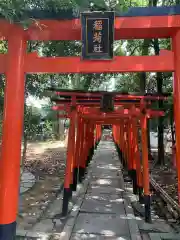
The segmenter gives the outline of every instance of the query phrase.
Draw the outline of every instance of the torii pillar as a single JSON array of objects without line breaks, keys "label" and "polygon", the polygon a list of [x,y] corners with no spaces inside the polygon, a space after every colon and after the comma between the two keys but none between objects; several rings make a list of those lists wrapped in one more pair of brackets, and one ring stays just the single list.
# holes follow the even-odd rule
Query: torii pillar
[{"label": "torii pillar", "polygon": [[6,66],[6,84],[5,93],[4,110],[3,123],[2,146],[2,150],[0,164],[0,240],[12,240],[15,238],[16,230],[16,218],[18,209],[19,191],[20,171],[21,149],[21,141],[23,129],[24,100],[25,81],[24,60],[26,52],[26,42],[24,36],[24,29],[18,26],[12,25],[12,29],[8,41],[8,52]]},{"label": "torii pillar", "polygon": [[173,38],[173,42],[174,60],[174,78],[173,87],[174,95],[174,116],[175,120],[176,136],[176,157],[177,165],[176,163],[177,168],[178,184],[178,200],[180,205],[180,30],[178,30],[175,34]]}]

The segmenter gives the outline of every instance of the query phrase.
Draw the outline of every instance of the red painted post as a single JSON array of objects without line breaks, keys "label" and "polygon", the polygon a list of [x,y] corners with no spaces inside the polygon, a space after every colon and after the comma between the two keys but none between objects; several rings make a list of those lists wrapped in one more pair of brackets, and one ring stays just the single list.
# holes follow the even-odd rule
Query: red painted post
[{"label": "red painted post", "polygon": [[125,125],[125,139],[124,137],[125,145],[125,158],[127,166],[128,169],[129,160],[128,162],[129,156],[129,154],[128,149],[129,151],[128,146],[128,140],[129,136],[128,127],[128,123],[126,120]]},{"label": "red painted post", "polygon": [[98,145],[101,140],[102,136],[102,127],[103,126],[99,125],[99,132],[98,143]]},{"label": "red painted post", "polygon": [[142,114],[141,121],[141,135],[142,141],[141,139],[142,145],[142,155],[143,173],[143,181],[144,195],[145,213],[145,221],[147,222],[151,222],[151,201],[149,179],[149,169],[148,152],[148,148],[147,131],[147,119],[146,114]]},{"label": "red painted post", "polygon": [[92,123],[90,123],[89,126],[89,135],[88,139],[85,140],[89,140],[87,142],[87,151],[86,162],[86,166],[87,168],[91,160],[94,153],[94,135],[95,125]]},{"label": "red painted post", "polygon": [[112,129],[114,141],[116,145],[117,142],[116,133],[116,125],[113,125]]},{"label": "red painted post", "polygon": [[141,163],[140,154],[138,142],[138,129],[137,122],[139,122],[135,119],[133,119],[133,123],[134,127],[133,130],[134,136],[134,140],[135,154],[134,152],[136,163],[137,180],[138,193],[139,195],[139,202],[142,202],[143,200],[142,193],[143,195],[143,185],[142,180]]},{"label": "red painted post", "polygon": [[98,133],[96,145],[99,144],[100,140],[101,140],[102,130],[102,126],[100,124],[96,125],[98,126]]},{"label": "red painted post", "polygon": [[126,154],[126,129],[125,122],[123,119],[123,124],[122,128],[123,134],[122,133],[123,137],[122,135],[123,146],[122,144],[123,148],[123,156],[124,162],[127,168]]},{"label": "red painted post", "polygon": [[85,136],[86,132],[85,134],[86,126],[85,122],[82,118],[81,122],[82,126],[81,124],[80,140],[80,144],[79,155],[80,159],[79,170],[79,182],[83,182],[82,181],[84,177],[85,172],[84,159],[85,143]]},{"label": "red painted post", "polygon": [[24,102],[25,79],[24,64],[24,59],[26,51],[26,43],[23,31],[20,27],[16,27],[12,25],[11,33],[8,42],[8,54],[7,58],[6,79],[4,110],[3,122],[2,147],[0,166],[0,240],[9,240],[14,239],[15,235],[16,227],[16,218],[18,206],[19,192],[20,171],[21,149],[21,142],[23,126]]},{"label": "red painted post", "polygon": [[136,154],[135,150],[136,138],[134,134],[134,129],[135,127],[133,123],[133,119],[131,119],[131,144],[132,142],[131,147],[131,152],[132,166],[132,170],[131,175],[132,173],[133,189],[133,193],[136,194],[138,193],[137,176],[136,160]]},{"label": "red painted post", "polygon": [[132,159],[131,144],[132,144],[131,139],[131,126],[130,121],[128,121],[127,126],[127,155],[128,169],[128,173],[131,178],[132,176]]},{"label": "red painted post", "polygon": [[122,129],[121,123],[117,126],[118,128],[118,147],[119,151],[118,149],[119,153],[118,152],[120,160],[124,167],[124,164],[122,154],[122,138],[121,140],[122,135],[121,137]]},{"label": "red painted post", "polygon": [[72,194],[72,190],[71,186],[73,177],[73,167],[74,151],[75,129],[75,125],[74,112],[73,110],[70,114],[70,124],[68,136],[68,142],[67,153],[66,168],[65,172],[64,189],[63,199],[62,214],[64,216],[66,216],[68,212],[68,207],[69,199],[71,198]]},{"label": "red painted post", "polygon": [[88,125],[90,125],[86,122],[84,125],[85,129],[84,127],[84,137],[83,141],[82,156],[82,166],[81,164],[82,170],[82,176],[84,179],[86,167],[86,163],[88,148],[88,140],[89,136],[88,138],[89,133],[89,129]]},{"label": "red painted post", "polygon": [[123,127],[124,129],[123,124],[123,119],[120,123],[120,151],[121,161],[123,165],[123,167],[125,167],[125,163],[123,155],[123,143],[124,145],[123,140],[124,140],[123,137],[124,132],[123,131]]},{"label": "red painted post", "polygon": [[78,171],[80,164],[80,154],[81,138],[81,127],[82,129],[81,122],[82,122],[80,117],[78,115],[77,118],[77,124],[76,139],[75,155],[75,162],[74,177],[74,182],[76,182],[76,188],[77,186],[77,182],[79,181],[78,176]]},{"label": "red painted post", "polygon": [[99,125],[96,124],[95,131],[95,136],[94,145],[96,145],[98,141],[99,131]]},{"label": "red painted post", "polygon": [[122,123],[123,121],[122,126],[122,155],[124,163],[124,167],[127,167],[127,161],[126,156],[127,158],[126,153],[126,129],[125,122],[123,119]]},{"label": "red painted post", "polygon": [[178,196],[179,206],[180,204],[180,43],[180,30],[178,30],[173,38],[173,42],[174,60],[175,69],[174,76],[174,84],[173,88],[174,94],[174,113],[176,132],[176,162],[178,182]]},{"label": "red painted post", "polygon": [[116,139],[117,143],[118,151],[120,151],[120,127],[118,124],[116,127],[116,131],[117,141]]},{"label": "red painted post", "polygon": [[72,118],[74,122],[74,130],[72,138],[72,147],[73,151],[72,152],[73,156],[72,154],[73,161],[72,178],[71,187],[72,191],[76,191],[77,187],[78,168],[78,160],[77,156],[79,144],[79,137],[77,132],[78,130],[78,123],[77,116],[77,112],[74,108],[72,115],[73,113]]},{"label": "red painted post", "polygon": [[85,163],[85,169],[88,165],[89,160],[91,157],[91,148],[93,145],[93,138],[94,134],[92,133],[93,129],[93,126],[91,122],[88,122],[86,126],[86,131],[85,140],[86,148],[84,157]]}]

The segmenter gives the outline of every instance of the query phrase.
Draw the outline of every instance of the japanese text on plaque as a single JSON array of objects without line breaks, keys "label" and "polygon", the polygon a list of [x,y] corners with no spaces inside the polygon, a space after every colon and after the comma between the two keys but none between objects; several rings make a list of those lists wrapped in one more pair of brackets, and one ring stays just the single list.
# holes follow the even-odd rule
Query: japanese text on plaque
[{"label": "japanese text on plaque", "polygon": [[93,52],[96,53],[100,53],[104,52],[101,50],[103,49],[102,44],[102,35],[103,25],[103,21],[101,20],[95,20],[93,24]]}]

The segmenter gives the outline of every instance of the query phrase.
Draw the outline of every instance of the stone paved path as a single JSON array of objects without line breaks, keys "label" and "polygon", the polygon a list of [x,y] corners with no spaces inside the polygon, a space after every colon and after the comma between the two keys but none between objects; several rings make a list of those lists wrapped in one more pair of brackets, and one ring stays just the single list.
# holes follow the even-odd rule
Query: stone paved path
[{"label": "stone paved path", "polygon": [[88,239],[112,239],[110,240],[118,239],[125,240],[136,239],[140,239],[137,226],[133,214],[129,214],[128,209],[128,204],[124,195],[124,189],[123,182],[120,177],[120,164],[118,160],[114,156],[115,151],[114,144],[110,142],[102,142],[97,150],[90,170],[92,178],[89,183],[85,197],[82,204],[72,232],[71,240]]}]

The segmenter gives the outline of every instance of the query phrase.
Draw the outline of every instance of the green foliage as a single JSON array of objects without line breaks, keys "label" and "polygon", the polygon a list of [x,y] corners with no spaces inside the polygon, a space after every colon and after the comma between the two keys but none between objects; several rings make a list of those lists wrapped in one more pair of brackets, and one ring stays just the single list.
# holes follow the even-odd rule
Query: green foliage
[{"label": "green foliage", "polygon": [[42,110],[33,106],[26,106],[25,110],[24,125],[24,135],[28,140],[32,140],[37,138],[40,134],[43,137],[47,136],[50,137],[52,134],[52,120],[49,116],[45,118],[43,117]]},{"label": "green foliage", "polygon": [[26,106],[25,111],[26,112],[24,120],[24,133],[27,137],[29,139],[33,138],[36,135],[34,134],[38,134],[40,131],[41,114],[40,113],[38,109],[34,107],[30,106]]},{"label": "green foliage", "polygon": [[139,92],[139,79],[137,74],[121,74],[123,75],[119,75],[116,79],[117,84],[116,85],[116,90],[123,92]]}]

